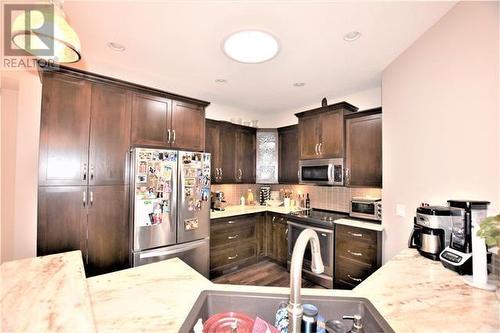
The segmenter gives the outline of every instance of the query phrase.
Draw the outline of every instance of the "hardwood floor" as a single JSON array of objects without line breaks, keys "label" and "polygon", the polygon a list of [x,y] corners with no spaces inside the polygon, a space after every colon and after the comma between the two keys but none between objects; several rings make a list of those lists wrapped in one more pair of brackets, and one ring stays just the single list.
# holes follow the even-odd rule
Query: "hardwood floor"
[{"label": "hardwood floor", "polygon": [[[289,272],[283,267],[269,260],[265,260],[228,274],[212,279],[212,282],[222,284],[250,285],[255,286],[289,287],[290,281]],[[317,288],[322,289],[324,288],[307,280],[302,279],[302,288]]]}]

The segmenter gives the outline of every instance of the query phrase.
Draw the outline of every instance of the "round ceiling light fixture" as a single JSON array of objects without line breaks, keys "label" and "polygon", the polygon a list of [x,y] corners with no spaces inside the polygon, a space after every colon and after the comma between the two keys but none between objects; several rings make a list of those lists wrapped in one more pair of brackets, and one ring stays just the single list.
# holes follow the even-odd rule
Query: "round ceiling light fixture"
[{"label": "round ceiling light fixture", "polygon": [[262,63],[271,60],[278,54],[280,47],[276,38],[269,33],[257,30],[243,30],[229,35],[223,42],[222,47],[225,54],[232,59],[238,62],[251,64]]},{"label": "round ceiling light fixture", "polygon": [[215,83],[222,84],[228,83],[227,82],[227,80],[225,79],[217,79],[216,78]]},{"label": "round ceiling light fixture", "polygon": [[294,85],[292,86],[297,87],[301,87],[305,86],[305,83],[303,82],[297,82],[292,84]]},{"label": "round ceiling light fixture", "polygon": [[344,40],[350,42],[354,41],[360,38],[361,37],[361,33],[357,31],[352,31],[350,32],[345,34],[343,37]]},{"label": "round ceiling light fixture", "polygon": [[122,52],[126,49],[124,45],[114,42],[108,42],[107,45],[109,48],[115,51]]}]

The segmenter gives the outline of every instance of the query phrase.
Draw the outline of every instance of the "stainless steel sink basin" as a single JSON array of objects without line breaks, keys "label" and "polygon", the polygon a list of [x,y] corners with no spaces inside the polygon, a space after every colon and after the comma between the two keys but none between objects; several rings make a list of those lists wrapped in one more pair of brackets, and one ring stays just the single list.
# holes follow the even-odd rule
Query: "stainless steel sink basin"
[{"label": "stainless steel sink basin", "polygon": [[[257,316],[274,325],[275,315],[279,305],[283,301],[288,301],[288,295],[278,294],[249,293],[239,292],[212,291],[204,291],[200,295],[182,326],[179,332],[192,332],[194,326],[200,317],[204,322],[211,316],[217,313],[230,311],[237,312],[243,312],[250,316]],[[302,302],[313,304],[319,309],[319,313],[327,320],[341,320],[349,329],[352,325],[352,321],[348,320],[342,320],[343,315],[349,315],[360,314],[363,318],[363,322],[365,333],[384,332],[394,332],[371,303],[366,298],[350,297],[310,296],[302,295]]]}]

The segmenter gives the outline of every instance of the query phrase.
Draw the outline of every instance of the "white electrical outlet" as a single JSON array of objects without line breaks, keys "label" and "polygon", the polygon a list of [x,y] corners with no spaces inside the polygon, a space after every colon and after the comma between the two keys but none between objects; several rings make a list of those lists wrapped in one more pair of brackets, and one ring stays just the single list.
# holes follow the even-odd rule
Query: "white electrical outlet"
[{"label": "white electrical outlet", "polygon": [[397,204],[396,207],[396,215],[400,217],[405,217],[406,215],[406,206],[402,204]]}]

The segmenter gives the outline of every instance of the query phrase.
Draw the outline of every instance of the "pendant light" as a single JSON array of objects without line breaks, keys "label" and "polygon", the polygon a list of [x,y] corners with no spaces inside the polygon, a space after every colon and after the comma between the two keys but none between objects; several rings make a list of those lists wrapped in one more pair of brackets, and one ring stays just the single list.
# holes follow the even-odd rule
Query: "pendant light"
[{"label": "pendant light", "polygon": [[[52,60],[57,63],[71,63],[78,62],[81,58],[81,45],[77,34],[68,23],[62,10],[62,5],[52,1],[53,9],[53,15],[43,15],[39,10],[30,10],[28,15],[24,12],[17,16],[12,25],[12,40],[15,45],[36,57],[47,60]],[[37,50],[42,50],[47,48],[43,40],[47,38],[53,39],[53,55],[43,55],[37,54]],[[53,27],[52,35],[48,35],[35,29],[45,24],[51,24]],[[30,48],[25,44],[29,38]],[[31,22],[25,22],[28,18]]]}]

